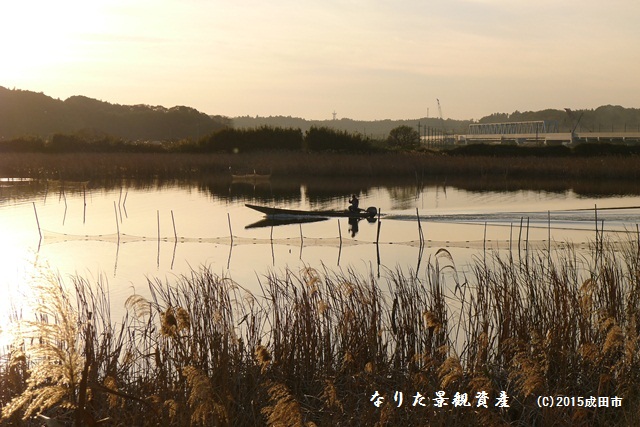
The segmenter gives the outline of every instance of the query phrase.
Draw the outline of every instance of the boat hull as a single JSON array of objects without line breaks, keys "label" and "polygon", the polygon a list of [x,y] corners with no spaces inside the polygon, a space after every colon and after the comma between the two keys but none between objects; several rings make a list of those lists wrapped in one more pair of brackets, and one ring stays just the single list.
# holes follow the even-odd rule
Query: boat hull
[{"label": "boat hull", "polygon": [[368,210],[357,212],[353,212],[348,210],[340,211],[333,210],[319,211],[311,211],[288,209],[270,207],[247,204],[245,206],[260,212],[264,213],[267,218],[276,219],[303,218],[316,217],[320,218],[335,217],[364,218],[372,218],[376,216],[377,212],[376,208],[369,208]]}]

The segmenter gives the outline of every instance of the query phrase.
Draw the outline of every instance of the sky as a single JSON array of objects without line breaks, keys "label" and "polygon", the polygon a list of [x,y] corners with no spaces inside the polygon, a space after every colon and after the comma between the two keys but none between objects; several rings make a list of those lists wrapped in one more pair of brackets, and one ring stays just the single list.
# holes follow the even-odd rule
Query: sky
[{"label": "sky", "polygon": [[609,104],[640,108],[640,2],[636,0],[308,0],[236,1],[207,0],[1,0],[0,5],[0,86],[40,92],[61,100],[79,94],[115,104],[186,105],[211,115],[240,116],[289,116],[320,120],[333,117],[360,120],[407,119],[439,116],[438,101],[444,118],[477,119],[490,114],[558,108],[593,108]]}]

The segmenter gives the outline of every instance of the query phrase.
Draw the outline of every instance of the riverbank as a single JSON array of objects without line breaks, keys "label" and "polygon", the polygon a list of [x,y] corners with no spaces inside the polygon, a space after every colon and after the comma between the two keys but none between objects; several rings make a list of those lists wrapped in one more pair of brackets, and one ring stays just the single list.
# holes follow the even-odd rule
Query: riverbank
[{"label": "riverbank", "polygon": [[4,153],[0,156],[0,176],[40,179],[72,180],[79,181],[98,179],[102,180],[132,178],[199,179],[210,177],[230,178],[232,174],[258,173],[269,174],[274,178],[299,177],[398,177],[413,178],[419,181],[428,178],[437,178],[443,182],[458,179],[479,179],[489,177],[498,177],[507,179],[538,178],[546,179],[605,180],[636,181],[640,176],[640,156],[619,155],[595,156],[478,155],[449,155],[444,152],[432,152],[418,153],[396,152],[367,154],[313,153],[285,151],[270,151],[235,154],[219,153],[194,154],[180,153]]}]

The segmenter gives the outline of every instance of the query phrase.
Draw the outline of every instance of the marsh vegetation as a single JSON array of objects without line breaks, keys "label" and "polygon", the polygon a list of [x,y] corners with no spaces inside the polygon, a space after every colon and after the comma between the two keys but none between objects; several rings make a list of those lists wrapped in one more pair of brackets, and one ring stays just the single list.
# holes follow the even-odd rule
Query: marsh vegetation
[{"label": "marsh vegetation", "polygon": [[253,172],[271,173],[272,178],[309,177],[363,177],[376,179],[389,178],[411,178],[418,181],[437,178],[441,182],[472,179],[497,178],[508,180],[528,178],[562,181],[571,180],[591,181],[612,180],[634,182],[639,178],[640,156],[631,154],[603,155],[545,155],[546,151],[525,151],[496,155],[492,149],[482,153],[472,152],[461,155],[438,152],[412,153],[404,152],[371,153],[365,154],[325,152],[277,151],[240,153],[4,153],[0,158],[0,174],[7,177],[21,177],[39,179],[74,180],[152,179],[189,179],[230,178],[231,174]]},{"label": "marsh vegetation", "polygon": [[[598,239],[586,255],[567,250],[530,252],[524,259],[509,253],[488,252],[475,260],[471,273],[460,275],[449,252],[440,249],[421,276],[402,270],[390,271],[386,280],[354,273],[312,269],[269,274],[261,279],[262,295],[251,293],[228,277],[219,277],[206,267],[168,281],[149,278],[150,298],[135,294],[128,299],[125,317],[112,320],[106,281],[75,277],[69,282],[50,275],[41,282],[34,315],[14,322],[20,326],[16,342],[4,350],[0,367],[0,401],[4,425],[40,425],[37,414],[71,424],[86,425],[102,420],[110,425],[476,425],[632,425],[639,411],[640,342],[638,336],[640,297],[640,254],[638,241],[632,238],[621,248]],[[621,407],[568,406],[540,409],[537,396],[560,396],[621,398]],[[466,393],[472,406],[435,406],[433,399],[440,390],[449,398]],[[476,406],[475,396],[483,390],[490,397],[487,408]],[[494,405],[501,391],[507,394],[509,407],[499,408]],[[426,396],[426,407],[411,406],[414,394]],[[385,398],[378,408],[371,399],[376,392]],[[396,391],[404,393],[404,404],[398,406]]]}]

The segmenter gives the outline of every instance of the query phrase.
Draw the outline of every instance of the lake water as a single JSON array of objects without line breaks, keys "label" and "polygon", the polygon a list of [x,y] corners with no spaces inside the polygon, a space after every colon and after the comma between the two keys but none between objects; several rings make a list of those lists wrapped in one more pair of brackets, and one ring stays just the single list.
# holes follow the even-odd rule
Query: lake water
[{"label": "lake water", "polygon": [[[2,179],[0,183],[0,290],[5,297],[0,300],[0,324],[5,324],[8,313],[23,306],[29,295],[31,284],[42,271],[54,271],[64,278],[75,275],[96,279],[101,277],[108,282],[113,310],[117,314],[127,297],[135,292],[144,295],[148,292],[147,277],[170,281],[207,265],[215,273],[228,276],[252,291],[259,292],[259,281],[267,274],[289,269],[295,273],[306,267],[336,271],[350,270],[364,276],[382,275],[397,268],[420,275],[439,249],[448,248],[459,272],[464,272],[470,260],[485,249],[517,250],[518,243],[543,248],[563,242],[571,242],[579,248],[594,240],[596,223],[615,239],[624,239],[624,232],[635,232],[640,213],[640,197],[634,189],[621,191],[614,185],[605,189],[578,191],[571,188],[535,189],[505,189],[503,184],[462,186],[408,182],[393,183],[272,181],[258,184],[219,182],[127,182],[109,186],[80,182],[43,182]],[[374,206],[382,211],[381,222],[358,221],[356,231],[346,218],[274,227],[246,228],[262,219],[262,214],[245,207],[246,203],[301,209],[345,209],[351,192],[359,193],[361,207]],[[420,226],[425,244],[420,244]]]}]

